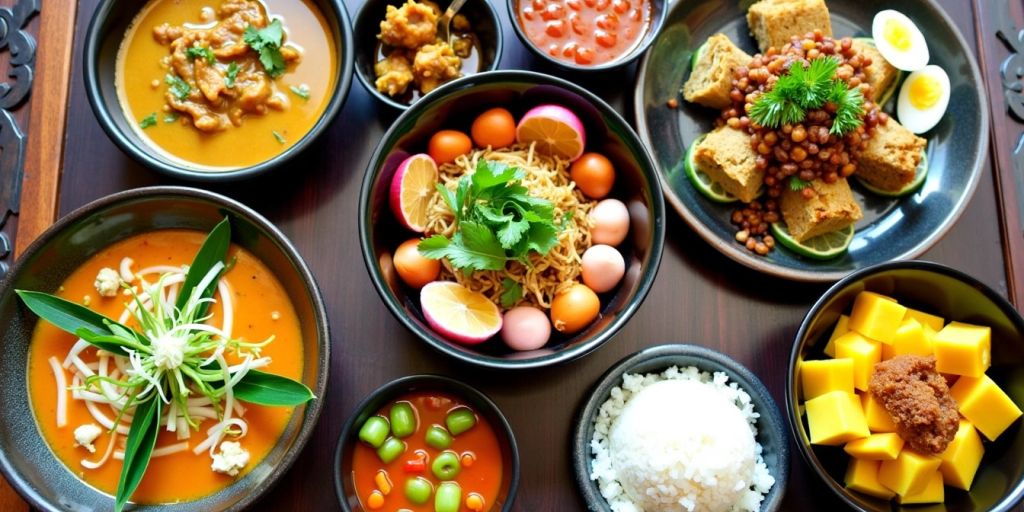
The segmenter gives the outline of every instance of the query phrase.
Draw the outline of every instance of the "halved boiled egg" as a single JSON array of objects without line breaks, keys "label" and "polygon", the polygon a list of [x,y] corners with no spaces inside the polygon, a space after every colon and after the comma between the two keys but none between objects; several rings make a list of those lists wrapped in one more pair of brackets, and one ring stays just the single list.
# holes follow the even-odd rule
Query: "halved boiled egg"
[{"label": "halved boiled egg", "polygon": [[906,71],[914,71],[922,69],[929,63],[929,52],[924,36],[915,24],[906,16],[896,10],[882,10],[875,15],[872,25],[872,34],[876,47],[885,59],[896,68]]},{"label": "halved boiled egg", "polygon": [[897,116],[900,123],[907,129],[916,134],[920,134],[928,131],[938,123],[946,111],[950,97],[950,83],[948,75],[941,67],[934,65],[929,65],[922,69],[910,73],[904,82],[900,91],[897,104]]}]

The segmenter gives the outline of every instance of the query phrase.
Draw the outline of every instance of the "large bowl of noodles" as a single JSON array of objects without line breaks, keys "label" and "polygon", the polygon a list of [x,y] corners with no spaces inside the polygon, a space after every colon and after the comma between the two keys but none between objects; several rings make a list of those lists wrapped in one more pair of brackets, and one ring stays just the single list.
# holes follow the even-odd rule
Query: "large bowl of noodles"
[{"label": "large bowl of noodles", "polygon": [[[525,71],[496,71],[471,76],[446,84],[401,115],[382,139],[371,158],[361,189],[359,208],[360,240],[363,257],[372,281],[386,306],[403,325],[433,348],[459,360],[487,367],[511,369],[540,367],[572,360],[591,352],[611,338],[639,308],[656,275],[664,243],[664,203],[652,158],[628,124],[600,98],[573,84],[557,78]],[[575,114],[585,130],[585,151],[603,154],[615,168],[615,183],[607,197],[622,203],[628,213],[628,235],[616,247],[625,263],[623,275],[615,287],[601,294],[597,316],[573,333],[561,332],[557,320],[544,346],[528,350],[512,350],[498,334],[481,342],[467,343],[440,331],[424,307],[420,289],[406,283],[396,270],[397,247],[412,236],[425,236],[413,232],[393,214],[392,184],[403,163],[414,155],[425,153],[431,136],[442,130],[460,130],[468,134],[476,116],[498,107],[506,109],[519,121],[536,108],[556,104]],[[553,251],[542,256],[534,253],[531,267],[556,267],[560,270],[523,284],[524,298],[519,302],[550,314],[552,297],[579,283],[581,259],[592,238],[580,216],[594,205],[579,204],[577,216]],[[487,296],[505,314],[495,289],[505,276],[520,279],[527,270],[510,263],[498,277],[492,272],[459,272],[444,260],[439,280],[452,281]],[[502,159],[518,167],[526,174],[522,182],[531,194],[551,196],[551,191],[542,189],[549,180],[530,179],[536,170],[525,162],[537,161],[530,148],[517,144],[499,152],[476,146],[465,157],[474,164],[481,159]],[[553,166],[556,177],[565,187],[576,188],[569,176],[569,162]],[[454,188],[451,164],[440,165],[440,181]],[[589,199],[576,193],[581,203]]]}]

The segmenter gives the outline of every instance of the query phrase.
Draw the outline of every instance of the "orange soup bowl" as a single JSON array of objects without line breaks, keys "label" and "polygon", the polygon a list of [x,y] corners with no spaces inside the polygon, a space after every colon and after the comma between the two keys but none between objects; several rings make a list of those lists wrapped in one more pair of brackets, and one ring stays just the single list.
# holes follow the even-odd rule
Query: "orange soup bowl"
[{"label": "orange soup bowl", "polygon": [[254,177],[284,166],[322,135],[342,109],[350,87],[353,72],[354,50],[350,19],[342,0],[255,0],[236,15],[233,8],[221,10],[222,0],[102,0],[95,10],[84,39],[83,68],[86,95],[100,126],[119,149],[142,165],[170,177],[198,182],[222,182]]},{"label": "orange soup bowl", "polygon": [[[230,226],[230,265],[221,282],[231,301],[220,299],[210,310],[213,325],[230,306],[235,325],[230,339],[263,340],[268,336],[254,331],[265,328],[278,336],[260,352],[271,359],[265,371],[288,377],[305,385],[316,398],[294,408],[261,406],[246,403],[244,409],[231,407],[235,417],[242,415],[248,433],[238,441],[251,457],[234,477],[212,472],[211,459],[200,447],[210,423],[200,423],[189,440],[175,440],[175,433],[159,431],[156,448],[182,443],[151,460],[129,510],[191,511],[241,510],[258,501],[290,468],[311,436],[324,404],[329,371],[330,343],[327,313],[313,275],[291,243],[274,225],[253,210],[225,196],[186,187],[150,187],[117,193],[90,203],[61,218],[26,250],[0,283],[0,344],[6,356],[0,360],[0,472],[34,509],[49,511],[78,510],[113,510],[121,465],[116,453],[101,466],[91,470],[79,460],[94,461],[123,438],[97,425],[104,422],[85,408],[110,406],[77,400],[74,390],[64,393],[67,417],[63,428],[54,399],[62,377],[69,387],[81,370],[62,370],[56,354],[47,359],[47,349],[67,354],[76,339],[41,321],[14,292],[18,289],[55,294],[111,317],[124,309],[128,295],[101,296],[97,270],[132,257],[128,272],[134,284],[150,271],[165,275],[165,268],[191,263],[207,233],[226,219]],[[92,370],[104,375],[109,356],[89,348],[71,360],[73,369],[99,358]],[[103,434],[95,440],[96,454],[85,450],[72,432],[89,423]],[[237,354],[228,350],[223,354],[230,362]]]},{"label": "orange soup bowl", "polygon": [[[336,450],[334,464],[335,487],[342,510],[346,512],[362,512],[368,510],[435,510],[434,504],[446,498],[461,510],[512,511],[519,483],[520,463],[517,445],[511,427],[496,405],[484,394],[458,380],[436,375],[415,375],[397,379],[377,389],[359,404],[343,428]],[[390,455],[381,455],[387,448],[376,450],[363,438],[363,431],[369,420],[385,425],[386,436],[378,439],[386,448],[390,443],[399,446]],[[447,421],[452,412],[470,414],[476,422],[464,430]],[[403,430],[396,418],[395,404],[406,408],[408,430]],[[432,438],[431,430],[439,430],[442,441]],[[420,501],[413,501],[417,489],[406,489],[418,486]],[[446,486],[459,491],[450,493],[441,489]]]}]

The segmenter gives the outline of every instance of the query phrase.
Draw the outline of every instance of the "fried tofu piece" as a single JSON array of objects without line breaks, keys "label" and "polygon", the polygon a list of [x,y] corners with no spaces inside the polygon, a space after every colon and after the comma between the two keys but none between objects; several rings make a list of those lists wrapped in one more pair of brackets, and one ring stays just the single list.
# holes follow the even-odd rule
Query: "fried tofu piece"
[{"label": "fried tofu piece", "polygon": [[832,36],[831,22],[828,9],[824,0],[760,0],[749,8],[747,15],[748,25],[751,33],[757,41],[761,52],[765,52],[770,46],[780,49],[795,36],[801,36],[819,29],[826,36]]},{"label": "fried tofu piece", "polygon": [[723,126],[709,133],[695,149],[694,158],[700,170],[704,172],[715,182],[721,185],[723,189],[744,202],[749,202],[755,199],[763,182],[764,172],[756,167],[757,155],[751,147],[749,134],[745,131]]},{"label": "fried tofu piece", "polygon": [[868,43],[862,40],[854,39],[852,43],[853,48],[863,57],[871,58],[871,64],[863,69],[868,83],[872,88],[871,100],[877,102],[889,87],[894,83],[898,76],[899,70],[890,64],[881,54],[874,45]]},{"label": "fried tofu piece", "polygon": [[897,191],[912,182],[922,157],[922,151],[927,143],[926,139],[917,136],[902,126],[892,117],[886,123],[877,125],[865,148],[858,158],[856,174],[862,179],[877,188],[889,191]]},{"label": "fried tofu piece", "polygon": [[812,199],[805,199],[802,193],[785,186],[781,198],[781,213],[791,235],[796,240],[800,242],[824,234],[842,229],[863,218],[862,210],[853,197],[850,187],[846,179],[842,178],[831,185],[818,178],[810,183],[816,194]]},{"label": "fried tofu piece", "polygon": [[730,93],[732,88],[733,71],[738,68],[747,65],[751,59],[749,55],[734,45],[730,39],[723,34],[719,33],[708,38],[703,55],[698,59],[688,79],[683,88],[684,97],[687,101],[700,104],[715,109],[724,109],[731,105]]}]

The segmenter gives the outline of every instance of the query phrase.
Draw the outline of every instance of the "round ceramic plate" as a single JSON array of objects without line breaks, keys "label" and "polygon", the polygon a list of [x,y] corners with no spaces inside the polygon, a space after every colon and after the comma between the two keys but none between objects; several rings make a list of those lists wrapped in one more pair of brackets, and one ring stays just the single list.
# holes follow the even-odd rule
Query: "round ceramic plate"
[{"label": "round ceramic plate", "polygon": [[[744,14],[752,1],[676,0],[671,6],[663,30],[640,65],[634,103],[639,135],[654,155],[667,199],[693,229],[723,254],[755,270],[794,280],[832,282],[859,268],[886,261],[917,257],[934,244],[955,222],[973,194],[980,175],[989,134],[988,107],[977,64],[961,34],[946,13],[931,0],[905,0],[897,8],[915,22],[929,43],[930,61],[946,70],[950,78],[951,96],[947,112],[938,125],[922,136],[929,140],[928,155],[930,166],[926,181],[917,192],[899,199],[876,196],[851,179],[852,190],[864,213],[848,252],[828,261],[811,260],[781,247],[761,258],[734,241],[735,230],[728,217],[737,204],[716,204],[699,193],[688,181],[682,164],[687,147],[699,136],[710,131],[718,111],[682,101],[680,91],[689,74],[690,54],[712,34],[721,32],[752,56],[758,49],[749,33]],[[827,0],[834,36],[870,36],[871,22],[876,12],[890,7],[886,0]],[[673,110],[665,104],[669,99],[678,98],[681,106]]]}]

